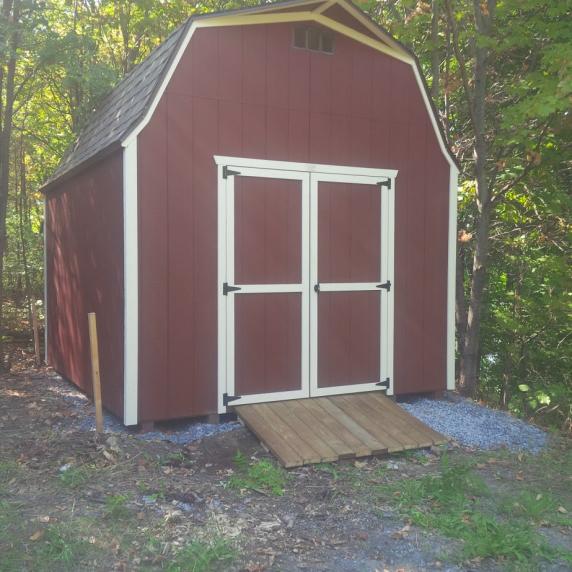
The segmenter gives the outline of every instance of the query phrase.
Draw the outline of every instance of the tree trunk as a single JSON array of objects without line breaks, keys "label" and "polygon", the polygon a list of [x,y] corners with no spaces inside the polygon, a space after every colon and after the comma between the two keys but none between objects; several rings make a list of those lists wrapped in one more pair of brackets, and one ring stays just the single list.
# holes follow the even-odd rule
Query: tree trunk
[{"label": "tree trunk", "polygon": [[[476,236],[471,283],[471,290],[468,304],[467,321],[460,363],[459,385],[462,392],[473,397],[477,390],[480,355],[480,328],[484,294],[487,278],[487,262],[489,246],[489,238],[492,210],[487,172],[488,148],[486,137],[486,89],[488,58],[488,48],[475,41],[474,85],[472,103],[472,118],[475,140],[474,150],[478,216],[476,226]],[[495,7],[495,0],[488,0],[485,8],[479,0],[473,0],[476,30],[478,36],[489,36]]]},{"label": "tree trunk", "polygon": [[[3,302],[4,294],[3,281],[4,259],[6,248],[6,221],[9,185],[9,171],[11,136],[12,136],[15,83],[16,57],[20,35],[15,27],[11,33],[9,44],[9,52],[7,64],[1,63],[1,65],[6,67],[6,71],[2,73],[2,80],[5,76],[5,85],[0,85],[0,107],[2,114],[0,129],[0,328],[3,323]],[[4,0],[2,7],[2,17],[4,25],[15,25],[19,19],[20,0]],[[2,331],[0,329],[0,369],[4,369],[4,352]],[[2,101],[2,91],[4,97]]]},{"label": "tree trunk", "polygon": [[28,256],[26,242],[25,228],[26,224],[29,226],[29,213],[27,193],[26,176],[25,157],[22,140],[20,140],[20,183],[19,206],[19,230],[21,245],[21,251],[22,265],[24,270],[25,297],[27,306],[29,326],[34,346],[35,363],[38,368],[41,364],[41,360],[39,336],[39,330],[37,316],[36,300],[33,291],[28,262]]},{"label": "tree trunk", "polygon": [[439,95],[440,69],[441,57],[440,59],[439,40],[439,4],[440,0],[433,0],[432,3],[431,38],[431,69],[432,75],[431,94],[434,101],[436,101]]}]

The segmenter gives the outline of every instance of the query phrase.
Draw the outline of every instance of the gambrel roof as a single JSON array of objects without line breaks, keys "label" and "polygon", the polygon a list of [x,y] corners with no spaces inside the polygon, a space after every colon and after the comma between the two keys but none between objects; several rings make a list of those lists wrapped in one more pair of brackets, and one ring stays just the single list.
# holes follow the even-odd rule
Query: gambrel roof
[{"label": "gambrel roof", "polygon": [[44,186],[44,192],[60,179],[71,175],[83,166],[117,148],[141,131],[149,119],[196,27],[211,26],[244,25],[260,23],[299,21],[313,21],[340,33],[349,35],[357,40],[389,55],[412,65],[419,84],[443,152],[452,165],[456,164],[456,159],[448,146],[438,115],[423,78],[418,61],[414,54],[373,21],[349,0],[280,0],[275,2],[254,7],[191,16],[142,62],[124,77],[104,100],[92,116],[74,144],[68,151],[53,175]]}]

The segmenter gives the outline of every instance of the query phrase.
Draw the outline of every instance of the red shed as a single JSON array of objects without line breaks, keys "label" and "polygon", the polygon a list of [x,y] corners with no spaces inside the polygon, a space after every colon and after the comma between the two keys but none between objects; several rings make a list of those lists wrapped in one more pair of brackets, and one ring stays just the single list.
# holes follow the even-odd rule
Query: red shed
[{"label": "red shed", "polygon": [[414,55],[347,0],[295,0],[246,9],[192,17],[117,85],[101,106],[45,188],[47,360],[62,375],[89,392],[90,370],[87,312],[95,311],[98,318],[103,401],[126,425],[225,412],[228,405],[377,390],[396,395],[441,391],[454,386],[454,303],[457,167],[446,143]]}]

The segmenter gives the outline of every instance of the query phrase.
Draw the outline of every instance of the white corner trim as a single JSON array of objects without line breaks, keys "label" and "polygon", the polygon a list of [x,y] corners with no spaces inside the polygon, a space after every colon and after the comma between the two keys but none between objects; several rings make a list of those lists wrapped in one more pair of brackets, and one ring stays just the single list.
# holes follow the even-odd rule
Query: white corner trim
[{"label": "white corner trim", "polygon": [[137,139],[133,138],[130,143],[124,146],[123,155],[123,209],[124,231],[124,417],[123,421],[125,425],[136,425],[138,421],[138,199],[137,176]]},{"label": "white corner trim", "polygon": [[44,361],[47,366],[48,364],[48,303],[47,282],[48,278],[47,267],[47,231],[48,227],[47,222],[47,194],[44,192],[44,214],[43,237],[43,258],[44,270],[43,268],[44,289],[43,293],[44,299],[44,305],[43,309],[44,313]]},{"label": "white corner trim", "polygon": [[446,338],[447,350],[446,354],[447,390],[455,390],[455,308],[456,286],[456,254],[457,232],[457,204],[458,182],[458,170],[456,166],[451,166],[450,172],[449,195],[449,218],[448,241],[448,264],[447,287],[447,333]]}]

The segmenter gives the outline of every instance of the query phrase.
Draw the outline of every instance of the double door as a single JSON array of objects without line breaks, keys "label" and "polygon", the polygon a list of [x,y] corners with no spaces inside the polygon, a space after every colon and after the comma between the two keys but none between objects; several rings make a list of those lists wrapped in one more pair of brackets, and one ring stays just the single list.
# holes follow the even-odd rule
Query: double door
[{"label": "double door", "polygon": [[288,399],[376,390],[392,391],[393,305],[393,199],[396,171],[215,157],[219,166],[218,217],[219,233],[218,370],[219,412],[225,412],[226,406]]}]

